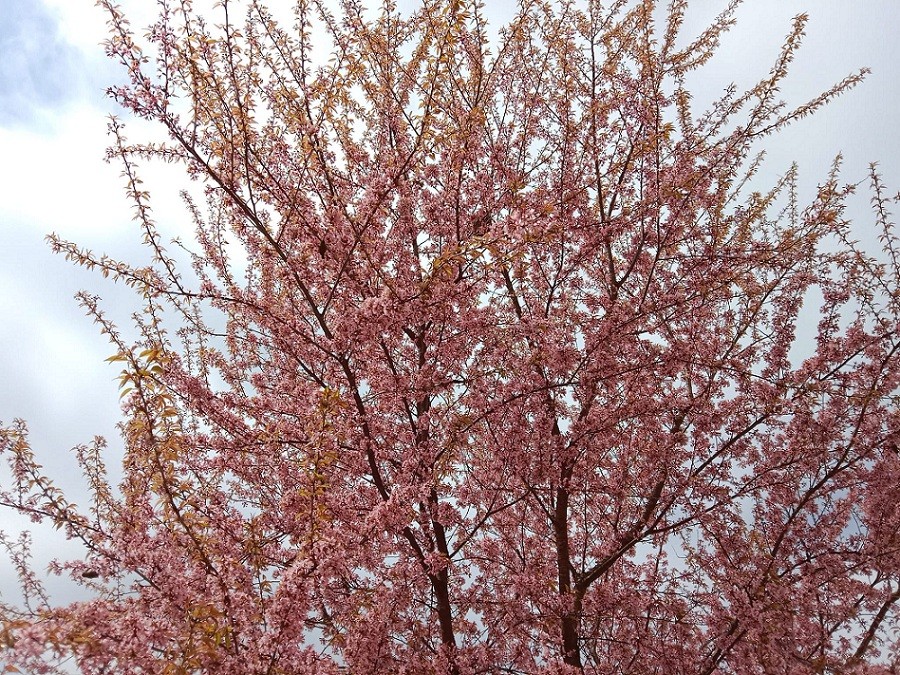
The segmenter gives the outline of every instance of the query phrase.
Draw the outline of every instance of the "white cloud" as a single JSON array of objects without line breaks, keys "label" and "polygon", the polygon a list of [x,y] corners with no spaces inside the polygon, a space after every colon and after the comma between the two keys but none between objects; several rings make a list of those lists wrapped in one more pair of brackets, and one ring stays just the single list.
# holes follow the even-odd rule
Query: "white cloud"
[{"label": "white cloud", "polygon": [[46,115],[51,131],[0,129],[0,150],[8,160],[0,164],[0,196],[0,219],[21,221],[36,229],[46,233],[49,228],[90,233],[104,230],[114,221],[128,217],[127,207],[123,207],[120,191],[119,168],[103,163],[103,148],[107,145],[106,126],[102,111],[92,105],[76,104]]}]

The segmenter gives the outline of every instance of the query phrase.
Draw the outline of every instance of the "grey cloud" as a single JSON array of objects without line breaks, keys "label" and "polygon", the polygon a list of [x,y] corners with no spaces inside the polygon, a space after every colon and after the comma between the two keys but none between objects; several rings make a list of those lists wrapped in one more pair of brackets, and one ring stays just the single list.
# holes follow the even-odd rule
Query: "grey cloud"
[{"label": "grey cloud", "polygon": [[64,39],[57,18],[38,0],[0,0],[0,126],[30,125],[41,109],[55,107],[79,95],[81,88],[86,82],[84,58],[79,50]]}]

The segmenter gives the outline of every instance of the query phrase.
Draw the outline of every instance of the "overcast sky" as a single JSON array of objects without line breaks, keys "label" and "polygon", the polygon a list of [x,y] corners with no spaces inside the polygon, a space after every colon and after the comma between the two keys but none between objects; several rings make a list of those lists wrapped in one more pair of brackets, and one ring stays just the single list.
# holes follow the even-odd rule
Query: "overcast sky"
[{"label": "overcast sky", "polygon": [[[0,317],[0,424],[22,417],[30,425],[32,445],[44,465],[78,504],[87,504],[69,448],[101,434],[109,439],[111,464],[118,462],[116,369],[103,361],[114,351],[71,297],[82,288],[103,296],[106,310],[123,321],[139,305],[130,292],[51,254],[43,238],[52,231],[93,250],[132,260],[141,255],[117,166],[104,164],[107,115],[118,110],[103,95],[105,86],[122,76],[98,46],[105,36],[105,18],[92,0],[0,0]],[[811,18],[804,47],[795,61],[785,97],[799,104],[863,65],[874,71],[865,83],[810,119],[804,120],[768,144],[769,160],[764,176],[773,180],[797,160],[801,168],[801,187],[810,195],[837,153],[844,152],[846,182],[864,180],[868,163],[877,160],[893,192],[900,188],[900,137],[896,112],[900,107],[900,33],[900,3],[895,0],[747,0],[739,15],[739,25],[725,41],[717,58],[694,79],[697,104],[711,101],[730,81],[747,87],[767,73],[794,15],[807,10]],[[185,184],[171,170],[144,170],[158,220],[174,233],[187,221],[174,194]],[[37,558],[43,566],[52,555],[79,556],[79,550],[63,541],[52,529],[35,531]],[[725,4],[724,0],[696,0],[686,30],[692,35]],[[124,0],[135,26],[145,25],[154,4],[148,0]],[[15,578],[6,560],[0,557],[0,591],[7,600],[14,599]],[[23,523],[8,513],[0,513],[0,529],[14,533]],[[864,189],[858,207],[861,237],[868,224]],[[73,597],[63,583],[50,583],[58,597]],[[493,12],[509,8],[510,3],[487,0]]]}]

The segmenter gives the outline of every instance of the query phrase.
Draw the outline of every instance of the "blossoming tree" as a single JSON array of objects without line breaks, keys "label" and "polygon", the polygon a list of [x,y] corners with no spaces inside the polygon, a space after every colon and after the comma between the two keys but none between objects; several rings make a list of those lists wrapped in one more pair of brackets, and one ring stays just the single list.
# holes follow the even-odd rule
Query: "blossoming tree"
[{"label": "blossoming tree", "polygon": [[[125,64],[131,83],[110,91],[134,115],[161,124],[168,143],[130,145],[118,119],[109,127],[152,265],[137,268],[50,237],[57,252],[136,288],[145,301],[138,344],[126,343],[89,295],[81,300],[115,344],[123,389],[124,479],[115,487],[106,479],[100,444],[78,452],[94,503],[79,511],[39,469],[20,422],[0,431],[0,447],[13,473],[1,501],[84,542],[85,557],[56,567],[93,591],[91,600],[58,607],[48,601],[22,550],[10,545],[29,607],[3,606],[6,671],[52,672],[66,658],[85,673],[895,673],[900,585],[900,411],[900,251],[884,189],[873,168],[871,192],[883,250],[872,256],[853,243],[837,161],[810,204],[799,203],[794,169],[769,191],[754,191],[754,144],[859,82],[861,72],[800,107],[788,107],[777,95],[806,19],[798,16],[770,73],[747,92],[730,90],[706,112],[693,111],[684,78],[707,61],[734,20],[735,1],[695,40],[680,34],[688,1],[673,0],[664,16],[651,0],[586,3],[522,0],[512,22],[490,40],[480,2],[427,0],[405,15],[388,0],[373,12],[354,0],[334,5],[297,0],[291,29],[277,23],[259,0],[222,0],[205,20],[189,0],[161,0],[158,20],[141,39],[112,0],[99,0],[110,19],[109,55]],[[149,157],[177,163],[205,190],[206,209],[184,195],[194,227],[191,271],[177,262],[152,219],[136,163]],[[798,317],[811,326],[809,341],[797,340]],[[312,42],[328,36],[329,61]]]}]

